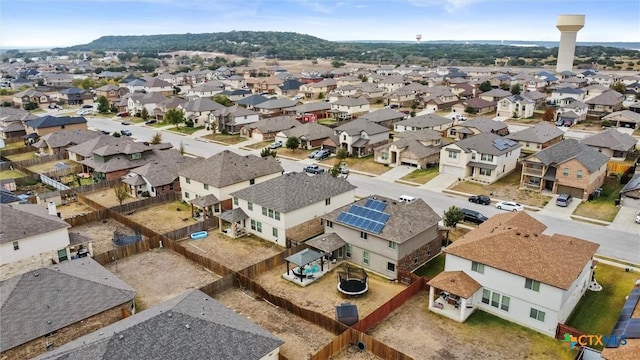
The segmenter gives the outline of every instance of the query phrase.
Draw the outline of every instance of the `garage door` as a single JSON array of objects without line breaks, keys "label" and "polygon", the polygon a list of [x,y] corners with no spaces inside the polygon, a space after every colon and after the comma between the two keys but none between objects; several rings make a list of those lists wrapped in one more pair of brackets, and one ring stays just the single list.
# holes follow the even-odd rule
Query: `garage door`
[{"label": "garage door", "polygon": [[575,198],[582,199],[584,193],[583,189],[572,187],[562,185],[558,185],[556,193],[560,194],[567,193],[572,195]]},{"label": "garage door", "polygon": [[456,176],[460,176],[461,171],[460,170],[459,168],[452,166],[444,165],[441,172],[445,174],[448,174]]},{"label": "garage door", "polygon": [[402,165],[414,167],[418,167],[418,164],[414,162],[410,161],[402,161],[401,164]]}]

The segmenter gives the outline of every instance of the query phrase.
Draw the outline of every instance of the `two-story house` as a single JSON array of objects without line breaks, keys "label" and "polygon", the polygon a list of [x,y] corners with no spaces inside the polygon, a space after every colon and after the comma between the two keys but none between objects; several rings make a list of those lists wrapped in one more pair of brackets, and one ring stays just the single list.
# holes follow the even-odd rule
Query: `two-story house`
[{"label": "two-story house", "polygon": [[62,116],[58,117],[49,115],[47,115],[24,122],[26,134],[34,134],[40,137],[55,132],[63,130],[87,130],[87,120],[81,116]]},{"label": "two-story house", "polygon": [[535,102],[529,98],[519,95],[512,95],[503,99],[497,102],[496,116],[516,118],[529,118],[533,116],[535,108]]},{"label": "two-story house", "polygon": [[104,96],[108,100],[110,104],[113,104],[125,94],[128,93],[128,89],[126,87],[122,87],[114,85],[106,85],[102,86],[95,89],[97,98]]},{"label": "two-story house", "polygon": [[250,77],[245,79],[246,85],[255,93],[259,93],[274,94],[278,91],[278,87],[283,84],[283,80],[275,76],[271,76],[267,78],[258,78]]},{"label": "two-story house", "polygon": [[157,93],[161,94],[165,96],[171,96],[175,94],[175,90],[172,84],[159,78],[153,78],[146,80],[142,86],[142,90],[147,93]]},{"label": "two-story house", "polygon": [[185,118],[193,121],[198,126],[204,124],[210,120],[210,115],[215,111],[223,110],[227,107],[214,101],[209,98],[205,97],[196,97],[184,103],[179,105],[178,104],[178,108],[183,110],[185,114]]},{"label": "two-story house", "polygon": [[551,95],[548,97],[547,102],[552,105],[557,105],[561,102],[559,101],[569,98],[582,102],[584,101],[584,90],[578,88],[568,87],[565,87],[552,90]]},{"label": "two-story house", "polygon": [[[389,129],[383,126],[377,124],[366,119],[356,119],[334,129],[335,134],[339,143],[333,146],[346,149],[349,154],[358,157],[366,156],[372,153],[374,148],[386,144],[389,139]],[[328,139],[330,142],[332,139]]]},{"label": "two-story house", "polygon": [[166,103],[169,99],[161,93],[157,92],[151,93],[132,93],[128,95],[127,102],[127,109],[130,114],[139,115],[141,114],[143,108],[146,108],[149,114],[154,114],[156,108],[160,108],[162,105],[160,104]]},{"label": "two-story house", "polygon": [[89,91],[73,87],[58,91],[58,100],[70,105],[93,104],[93,94]]},{"label": "two-story house", "polygon": [[6,139],[22,137],[26,134],[24,123],[25,121],[35,119],[36,117],[27,111],[22,109],[18,109],[9,107],[2,107],[0,110],[0,138]]},{"label": "two-story house", "polygon": [[595,149],[574,139],[565,139],[522,160],[522,171],[520,187],[540,191],[544,189],[560,194],[567,193],[578,199],[585,199],[603,184],[607,169],[606,165],[609,157]]},{"label": "two-story house", "polygon": [[440,149],[451,141],[442,137],[441,133],[435,130],[427,129],[413,131],[407,131],[396,134],[393,139],[393,142],[374,149],[374,161],[378,163],[395,167],[396,166],[404,165],[413,166],[422,169],[439,164]]},{"label": "two-story house", "polygon": [[339,237],[344,243],[343,250],[337,253],[343,253],[346,260],[393,280],[397,279],[398,271],[413,271],[440,252],[441,240],[437,230],[441,218],[423,199],[418,198],[411,202],[402,202],[382,196],[373,195],[336,209],[322,217],[325,234]]},{"label": "two-story house", "polygon": [[588,108],[588,114],[595,116],[599,116],[601,117],[614,112],[622,110],[622,103],[624,100],[624,95],[614,90],[608,90],[597,96],[585,100],[585,104],[587,104]]},{"label": "two-story house", "polygon": [[409,118],[395,123],[394,126],[394,131],[398,133],[406,131],[413,131],[425,129],[430,129],[438,131],[443,135],[447,134],[448,129],[457,124],[457,119],[444,117],[433,113],[429,113]]},{"label": "two-story house", "polygon": [[231,193],[249,186],[269,180],[282,174],[283,169],[273,157],[261,157],[253,155],[243,156],[229,150],[225,150],[205,159],[200,159],[179,171],[182,200],[192,202],[204,197],[206,205],[202,205],[201,200],[194,204],[199,207],[204,207],[212,213],[218,213],[225,209],[232,209]]},{"label": "two-story house", "polygon": [[31,103],[36,104],[39,108],[41,105],[45,105],[51,102],[50,96],[40,91],[33,89],[27,89],[17,93],[12,96],[12,101],[13,105],[24,109],[26,105]]},{"label": "two-story house", "polygon": [[507,135],[506,138],[519,142],[522,146],[521,151],[522,154],[529,154],[537,152],[563,140],[564,132],[557,127],[545,122],[543,122],[527,128]]},{"label": "two-story house", "polygon": [[405,113],[388,108],[382,108],[384,109],[375,110],[361,116],[358,118],[366,119],[375,123],[386,127],[390,129],[394,129],[394,124],[408,117]]},{"label": "two-story house", "polygon": [[271,117],[283,115],[287,109],[289,109],[297,105],[299,102],[289,99],[271,99],[257,104],[253,106],[259,113],[265,117]]},{"label": "two-story house", "polygon": [[179,152],[171,151],[166,154],[171,154],[170,158],[166,157],[161,161],[154,161],[130,170],[128,174],[123,177],[122,182],[129,185],[130,194],[134,197],[154,197],[161,194],[172,193],[181,193],[178,171],[198,161],[191,157],[184,156],[178,157]]},{"label": "two-story house", "polygon": [[621,132],[614,128],[609,128],[598,133],[586,137],[580,140],[580,143],[587,145],[608,156],[611,160],[620,161],[627,159],[636,149],[637,140],[633,136]]},{"label": "two-story house", "polygon": [[299,93],[304,94],[305,99],[318,99],[321,95],[325,96],[329,93],[337,88],[337,80],[329,78],[325,78],[320,81],[316,82],[311,82],[302,84],[299,89]]},{"label": "two-story house", "polygon": [[448,129],[448,136],[457,139],[464,139],[483,133],[493,133],[501,136],[505,136],[509,134],[508,126],[503,122],[498,121],[482,117],[478,117],[470,120],[457,123],[456,125]]},{"label": "two-story house", "polygon": [[331,109],[334,111],[341,112],[349,115],[349,118],[353,117],[357,117],[368,113],[370,109],[370,105],[368,100],[364,98],[343,97],[331,103]]},{"label": "two-story house", "polygon": [[225,107],[221,109],[212,111],[209,116],[209,123],[214,131],[219,132],[226,132],[230,134],[238,134],[243,126],[257,122],[261,119],[258,112],[236,105],[229,107]]},{"label": "two-story house", "polygon": [[462,179],[467,179],[490,184],[505,176],[515,169],[520,153],[521,145],[517,142],[497,135],[492,133],[481,133],[481,134],[452,143],[445,146],[440,150],[440,156],[439,173],[450,174]]},{"label": "two-story house", "polygon": [[464,321],[476,308],[550,336],[555,336],[557,325],[566,321],[586,291],[593,275],[593,256],[600,245],[570,236],[557,234],[549,235],[542,233],[547,227],[523,211],[495,215],[475,229],[444,249],[445,255],[445,270],[429,282],[429,309],[460,322]]},{"label": "two-story house", "polygon": [[323,232],[323,227],[319,218],[336,209],[354,201],[355,187],[343,178],[335,178],[326,173],[310,177],[304,172],[298,173],[288,173],[252,186],[234,192],[230,194],[233,198],[234,210],[240,209],[248,217],[235,226],[239,229],[244,229],[248,232],[282,246],[287,246],[287,240],[299,242]]}]

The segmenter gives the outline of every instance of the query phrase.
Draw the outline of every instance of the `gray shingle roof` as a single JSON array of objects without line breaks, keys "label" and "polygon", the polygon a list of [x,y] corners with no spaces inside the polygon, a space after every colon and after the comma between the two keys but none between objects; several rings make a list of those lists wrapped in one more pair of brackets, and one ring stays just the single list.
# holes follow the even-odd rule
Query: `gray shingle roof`
[{"label": "gray shingle roof", "polygon": [[293,128],[292,129],[284,130],[283,133],[288,137],[294,136],[299,138],[302,137],[309,141],[328,138],[333,134],[333,130],[326,126],[313,122],[309,122]]},{"label": "gray shingle roof", "polygon": [[172,151],[168,153],[162,152],[163,155],[168,154],[172,154],[171,158],[165,157],[161,159],[157,159],[147,164],[131,170],[131,172],[140,176],[150,183],[153,187],[171,184],[178,178],[178,171],[183,168],[195,163],[197,160],[190,157],[183,156],[177,151]]},{"label": "gray shingle roof", "polygon": [[508,138],[517,141],[522,141],[538,143],[542,144],[548,141],[564,135],[564,132],[555,126],[545,122],[537,124],[536,125],[514,133],[512,133],[506,136]]},{"label": "gray shingle roof", "polygon": [[69,125],[76,124],[87,123],[87,120],[83,117],[74,117],[66,116],[58,117],[47,115],[35,119],[26,121],[25,124],[33,128],[39,128],[58,127],[64,125]]},{"label": "gray shingle roof", "polygon": [[[386,201],[387,205],[383,212],[390,214],[389,219],[380,234],[373,234],[376,236],[399,243],[403,243],[430,228],[437,225],[441,218],[423,199],[419,198],[410,203],[402,202],[398,202],[393,199],[377,195],[356,201],[353,204],[364,205],[369,198],[375,198],[381,201]],[[340,213],[349,209],[352,203],[335,210],[322,217],[334,222],[334,227],[338,224],[341,226],[348,226],[335,221]]]},{"label": "gray shingle roof", "polygon": [[624,96],[616,91],[612,90],[608,90],[601,94],[585,101],[586,104],[597,105],[615,105],[622,102],[624,100]]},{"label": "gray shingle roof", "polygon": [[275,109],[290,108],[296,106],[298,102],[293,100],[287,99],[271,99],[266,101],[255,105],[256,108],[263,109]]},{"label": "gray shingle roof", "polygon": [[[628,110],[623,110],[621,111],[617,111],[607,115],[602,118],[604,120],[620,120],[628,122],[640,123],[640,113],[638,113]],[[640,107],[640,103],[636,103],[639,107]]]},{"label": "gray shingle roof", "polygon": [[413,117],[406,120],[403,120],[395,124],[422,128],[431,128],[439,126],[446,124],[453,123],[453,120],[439,115],[433,114],[426,114]]},{"label": "gray shingle roof", "polygon": [[295,106],[291,108],[287,109],[287,111],[295,111],[300,113],[320,111],[326,110],[330,110],[331,108],[331,104],[327,102],[323,101],[317,101],[315,102],[310,102]]},{"label": "gray shingle roof", "polygon": [[6,205],[0,205],[2,220],[0,223],[0,244],[6,243],[41,234],[44,234],[56,230],[71,227],[68,223],[54,215],[49,215],[47,209],[40,205],[32,204],[26,204]]},{"label": "gray shingle roof", "polygon": [[0,340],[0,351],[4,351],[125,303],[134,299],[135,290],[90,258],[81,258],[18,275],[0,283]]},{"label": "gray shingle roof", "polygon": [[560,142],[540,151],[537,153],[530,156],[529,158],[535,157],[541,161],[545,166],[558,165],[574,158],[592,172],[595,171],[607,163],[609,157],[587,145],[581,143],[575,139],[566,139]]},{"label": "gray shingle roof", "polygon": [[236,103],[238,104],[245,105],[252,105],[254,106],[269,100],[270,99],[266,97],[259,94],[254,94],[256,95],[249,96],[237,101]]},{"label": "gray shingle roof", "polygon": [[495,132],[509,128],[505,123],[486,118],[482,117],[478,117],[471,120],[465,121],[458,124],[458,126],[470,128],[474,128],[478,130],[483,133],[488,133],[493,131]]},{"label": "gray shingle roof", "polygon": [[66,130],[53,132],[45,135],[41,137],[41,140],[44,140],[49,147],[53,148],[62,147],[79,144],[83,142],[100,136],[99,132],[82,129],[77,130]]},{"label": "gray shingle roof", "polygon": [[366,119],[358,118],[335,128],[335,131],[340,132],[345,132],[351,136],[356,135],[363,131],[369,135],[379,134],[385,132],[390,131],[385,127]]},{"label": "gray shingle roof", "polygon": [[335,178],[326,173],[313,176],[310,176],[302,172],[297,173],[289,173],[258,184],[253,185],[230,194],[233,196],[282,213],[287,213],[319,202],[332,197],[355,189],[356,187],[343,178]]},{"label": "gray shingle roof", "polygon": [[261,359],[281,346],[284,342],[254,323],[198,290],[191,290],[177,297],[75,340],[53,351],[43,355],[38,359],[94,360],[126,359],[149,360],[191,359],[238,360]]},{"label": "gray shingle roof", "polygon": [[256,122],[245,125],[248,129],[258,129],[262,134],[273,133],[286,130],[301,125],[301,123],[291,116],[279,116],[275,117],[263,119]]},{"label": "gray shingle roof", "polygon": [[369,102],[367,99],[363,98],[345,97],[343,97],[333,102],[334,105],[349,106],[360,106],[369,104]]},{"label": "gray shingle roof", "polygon": [[219,188],[268,175],[282,172],[282,168],[273,157],[261,157],[253,155],[248,155],[244,156],[228,150],[225,150],[206,159],[201,159],[179,171],[179,175],[183,176],[214,187]]},{"label": "gray shingle roof", "polygon": [[519,148],[523,146],[516,142],[513,146],[509,146],[501,150],[494,146],[493,141],[495,139],[503,138],[502,137],[492,133],[483,133],[455,142],[455,144],[467,153],[474,150],[482,154],[489,154],[497,156],[501,155]]},{"label": "gray shingle roof", "polygon": [[220,110],[225,108],[225,106],[218,103],[208,98],[202,97],[201,99],[200,97],[191,100],[181,105],[184,110],[188,112],[202,112],[209,111]]},{"label": "gray shingle roof", "polygon": [[635,148],[637,141],[634,137],[628,134],[622,133],[612,127],[596,134],[591,135],[582,139],[580,142],[587,145],[602,148],[606,148],[618,151],[626,152]]},{"label": "gray shingle roof", "polygon": [[402,120],[407,115],[403,113],[392,109],[383,108],[378,110],[373,111],[359,117],[359,118],[363,118],[371,121],[377,123],[392,120]]}]

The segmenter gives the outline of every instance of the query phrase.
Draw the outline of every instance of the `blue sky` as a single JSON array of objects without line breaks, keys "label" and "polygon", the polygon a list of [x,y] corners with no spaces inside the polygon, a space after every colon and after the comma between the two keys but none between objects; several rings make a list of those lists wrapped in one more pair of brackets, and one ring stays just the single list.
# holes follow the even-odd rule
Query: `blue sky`
[{"label": "blue sky", "polygon": [[345,0],[341,1],[329,0],[0,0],[0,47],[48,47],[84,44],[105,35],[129,35],[222,32],[236,30],[293,31],[335,41],[350,40],[414,40],[416,34],[421,34],[423,40],[504,40],[559,41],[559,32],[555,27],[557,16],[563,14],[586,14],[586,25],[578,34],[578,41],[603,42],[640,42],[640,1],[636,0]]}]

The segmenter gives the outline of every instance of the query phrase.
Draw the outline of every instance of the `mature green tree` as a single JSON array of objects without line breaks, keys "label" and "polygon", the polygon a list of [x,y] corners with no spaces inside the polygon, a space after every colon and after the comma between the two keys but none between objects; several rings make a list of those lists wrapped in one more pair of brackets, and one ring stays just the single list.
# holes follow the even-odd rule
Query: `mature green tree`
[{"label": "mature green tree", "polygon": [[341,148],[336,151],[336,158],[339,160],[343,160],[347,158],[349,154],[346,148]]},{"label": "mature green tree", "polygon": [[486,92],[492,90],[492,86],[490,82],[489,81],[485,81],[480,84],[479,88],[482,92]]},{"label": "mature green tree", "polygon": [[117,106],[116,108],[115,104],[112,104],[110,108],[110,112],[115,113],[119,112],[118,111]]},{"label": "mature green tree", "polygon": [[97,109],[99,113],[104,114],[108,112],[109,112],[109,104],[108,99],[104,96],[100,96],[97,101],[98,101],[98,104]]},{"label": "mature green tree", "polygon": [[335,60],[331,62],[331,65],[335,68],[339,68],[345,65],[345,63],[338,60]]},{"label": "mature green tree", "polygon": [[217,95],[214,97],[214,101],[218,103],[227,107],[229,107],[233,105],[233,103],[227,96],[223,95]]},{"label": "mature green tree", "polygon": [[445,226],[450,227],[456,227],[456,225],[464,220],[464,215],[461,210],[457,207],[452,205],[449,209],[444,212],[443,221]]},{"label": "mature green tree", "polygon": [[339,162],[336,162],[331,168],[329,171],[329,174],[334,178],[339,176],[340,174],[341,167]]},{"label": "mature green tree", "polygon": [[149,118],[149,113],[146,107],[143,107],[141,111],[141,113],[140,117],[145,121]]},{"label": "mature green tree", "polygon": [[611,89],[616,91],[623,94],[626,89],[625,85],[621,82],[616,82],[610,86]]},{"label": "mature green tree", "polygon": [[517,95],[521,94],[522,89],[520,84],[516,83],[517,84],[512,85],[510,89],[510,91],[513,95]]},{"label": "mature green tree", "polygon": [[179,124],[185,121],[184,114],[181,109],[174,108],[170,109],[165,113],[164,120],[170,124],[175,125],[177,129],[178,127],[179,129]]},{"label": "mature green tree", "polygon": [[298,138],[299,137],[292,136],[288,138],[285,145],[286,147],[287,148],[293,151],[294,151],[300,146],[300,142]]}]

